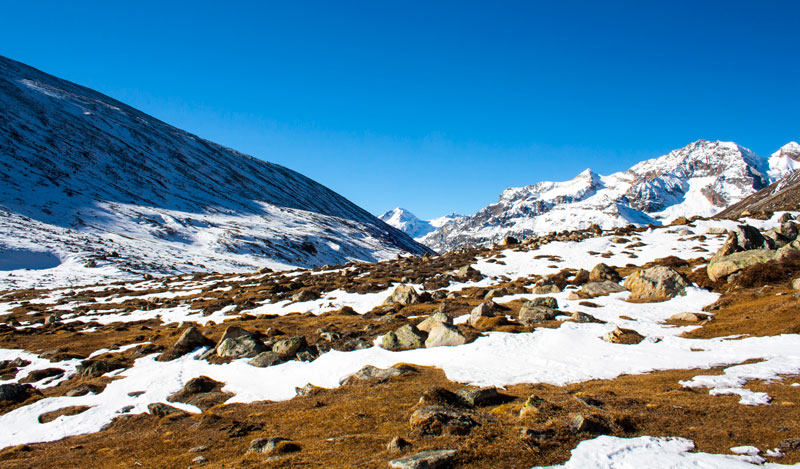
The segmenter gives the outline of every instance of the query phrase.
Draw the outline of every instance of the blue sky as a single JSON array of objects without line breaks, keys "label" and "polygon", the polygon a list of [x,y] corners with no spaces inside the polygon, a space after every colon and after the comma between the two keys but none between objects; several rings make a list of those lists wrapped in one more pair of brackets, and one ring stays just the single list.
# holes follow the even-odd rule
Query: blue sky
[{"label": "blue sky", "polygon": [[658,156],[697,139],[732,140],[766,156],[790,140],[800,140],[800,42],[796,30],[800,1],[550,2],[168,2],[127,2],[5,2],[0,20],[0,53],[66,79],[96,89],[178,127],[252,155],[290,167],[326,185],[376,214],[400,204],[425,219],[451,212],[471,213],[496,200],[502,189],[548,180],[566,180],[588,167],[603,174],[622,170],[645,158]]}]

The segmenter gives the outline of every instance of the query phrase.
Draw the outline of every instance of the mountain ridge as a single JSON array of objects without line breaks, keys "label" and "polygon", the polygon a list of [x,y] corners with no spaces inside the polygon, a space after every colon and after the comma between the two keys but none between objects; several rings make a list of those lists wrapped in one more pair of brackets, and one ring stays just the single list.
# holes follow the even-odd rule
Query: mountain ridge
[{"label": "mountain ridge", "polygon": [[[222,271],[255,269],[260,267],[283,268],[386,259],[403,253],[422,254],[430,251],[335,192],[288,168],[251,157],[185,132],[100,93],[0,56],[0,112],[7,122],[0,130],[0,206],[5,216],[0,228],[0,250],[19,254],[16,258],[55,256],[72,272],[71,283],[148,274],[170,274],[200,271],[211,268]],[[0,277],[0,286],[27,285],[24,271]],[[65,280],[57,270],[39,286]],[[0,264],[0,272],[14,270]]]}]

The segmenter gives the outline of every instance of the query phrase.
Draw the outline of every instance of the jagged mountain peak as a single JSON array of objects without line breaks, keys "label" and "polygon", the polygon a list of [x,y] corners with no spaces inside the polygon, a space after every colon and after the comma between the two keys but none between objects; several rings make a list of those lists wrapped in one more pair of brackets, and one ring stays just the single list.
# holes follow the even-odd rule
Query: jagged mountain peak
[{"label": "jagged mountain peak", "polygon": [[606,229],[631,224],[657,224],[682,216],[700,215],[711,216],[727,206],[757,191],[787,172],[784,168],[768,174],[768,161],[735,142],[698,140],[661,156],[643,161],[626,170],[603,177],[587,168],[571,180],[560,182],[545,181],[526,186],[506,189],[500,196],[498,202],[485,207],[472,216],[452,221],[426,237],[423,242],[439,251],[500,241],[507,236],[523,237],[546,232],[585,228],[595,223]]},{"label": "jagged mountain peak", "polygon": [[771,158],[782,157],[786,156],[791,158],[796,161],[800,161],[800,144],[794,141],[790,141],[775,152],[771,156]]},{"label": "jagged mountain peak", "polygon": [[779,149],[771,155],[768,161],[768,173],[771,180],[775,181],[788,174],[794,173],[798,169],[800,169],[800,144],[794,141],[791,141]]}]

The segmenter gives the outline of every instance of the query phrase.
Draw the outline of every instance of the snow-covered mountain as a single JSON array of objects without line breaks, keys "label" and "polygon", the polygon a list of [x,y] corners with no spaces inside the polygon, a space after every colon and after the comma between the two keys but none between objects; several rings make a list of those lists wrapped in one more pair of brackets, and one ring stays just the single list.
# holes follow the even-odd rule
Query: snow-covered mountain
[{"label": "snow-covered mountain", "polygon": [[355,260],[375,261],[406,253],[422,254],[429,250],[329,189],[294,171],[236,152],[176,128],[99,93],[0,56],[0,218],[0,289],[36,285],[41,287],[175,273],[205,271],[239,271],[261,267],[318,266]]},{"label": "snow-covered mountain", "polygon": [[711,216],[728,206],[761,189],[799,166],[795,144],[790,144],[767,160],[732,142],[713,142],[700,140],[663,156],[638,163],[626,171],[602,176],[588,169],[567,182],[543,182],[523,187],[506,189],[497,203],[489,205],[472,216],[450,222],[425,237],[425,243],[440,252],[463,246],[478,245],[499,241],[508,236],[522,237],[554,231],[581,229],[595,223],[605,229],[630,224],[659,224],[681,216]]},{"label": "snow-covered mountain", "polygon": [[420,242],[424,242],[427,236],[446,224],[466,217],[454,213],[426,221],[420,219],[409,211],[400,207],[394,209],[386,212],[379,216],[379,219],[400,230]]},{"label": "snow-covered mountain", "polygon": [[769,161],[769,168],[768,175],[772,181],[776,181],[785,175],[794,172],[800,168],[800,144],[793,141],[782,147],[770,156]]}]

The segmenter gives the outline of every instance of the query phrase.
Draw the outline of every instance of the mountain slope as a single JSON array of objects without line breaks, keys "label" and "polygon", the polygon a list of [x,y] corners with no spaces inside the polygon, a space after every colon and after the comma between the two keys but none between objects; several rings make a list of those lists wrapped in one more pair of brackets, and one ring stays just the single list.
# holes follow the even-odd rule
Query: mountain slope
[{"label": "mountain slope", "polygon": [[[0,250],[6,259],[58,259],[59,266],[40,284],[91,281],[120,275],[191,272],[209,269],[225,271],[271,266],[313,266],[357,260],[372,261],[407,253],[422,254],[428,250],[333,191],[294,171],[244,155],[173,127],[99,93],[49,75],[0,56],[0,111],[5,125],[0,126],[0,207],[3,217],[0,227]],[[25,272],[1,274],[21,266],[0,264],[0,285],[25,285]],[[86,262],[99,267],[81,268]]]},{"label": "mountain slope", "polygon": [[788,211],[797,211],[800,207],[800,172],[795,171],[767,187],[747,197],[725,209],[716,216],[719,218],[737,218],[749,212],[751,214],[763,212]]},{"label": "mountain slope", "polygon": [[606,228],[635,224],[657,224],[682,216],[700,215],[710,216],[764,187],[775,178],[788,171],[774,161],[771,176],[766,175],[771,165],[767,160],[732,142],[712,142],[701,140],[663,156],[638,163],[626,171],[603,177],[588,169],[567,182],[542,182],[528,186],[508,189],[501,194],[498,202],[486,207],[470,217],[448,223],[425,238],[426,244],[439,251],[500,241],[506,236],[525,237],[535,233],[587,228],[591,223]]}]

